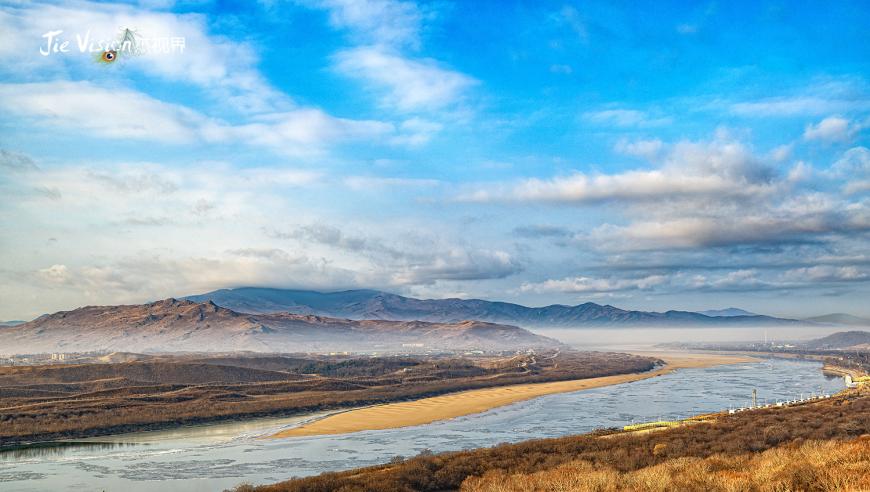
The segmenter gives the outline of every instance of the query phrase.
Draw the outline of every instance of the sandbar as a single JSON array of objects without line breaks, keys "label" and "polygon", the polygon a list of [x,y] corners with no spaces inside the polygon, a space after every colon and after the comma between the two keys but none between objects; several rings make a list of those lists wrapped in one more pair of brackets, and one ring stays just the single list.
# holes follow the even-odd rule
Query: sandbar
[{"label": "sandbar", "polygon": [[343,434],[369,430],[379,430],[420,425],[482,412],[502,406],[550,394],[576,391],[641,380],[663,375],[678,369],[710,367],[716,365],[754,362],[758,360],[747,356],[680,352],[660,352],[635,352],[639,355],[653,356],[663,360],[665,365],[651,371],[575,380],[512,385],[463,391],[410,401],[384,404],[354,409],[329,415],[323,418],[273,434],[272,438],[285,438],[309,436]]}]

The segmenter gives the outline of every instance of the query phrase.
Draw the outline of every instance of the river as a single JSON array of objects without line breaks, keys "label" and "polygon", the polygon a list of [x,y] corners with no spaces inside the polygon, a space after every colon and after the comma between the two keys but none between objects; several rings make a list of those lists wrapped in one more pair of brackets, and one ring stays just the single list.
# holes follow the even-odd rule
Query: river
[{"label": "river", "polygon": [[747,405],[753,389],[757,389],[760,404],[819,392],[834,393],[845,387],[842,379],[823,376],[818,362],[767,359],[760,362],[681,370],[659,377],[601,388],[545,396],[465,417],[409,428],[362,432],[338,436],[320,436],[275,440],[261,438],[319,415],[206,425],[170,431],[144,432],[0,452],[0,489],[6,492],[51,490],[125,492],[154,491],[219,491],[244,482],[256,484],[274,482],[295,477],[382,463],[397,455],[410,456],[427,449],[436,452],[490,446],[500,443],[584,433],[598,428],[619,426],[642,421],[671,419]]}]

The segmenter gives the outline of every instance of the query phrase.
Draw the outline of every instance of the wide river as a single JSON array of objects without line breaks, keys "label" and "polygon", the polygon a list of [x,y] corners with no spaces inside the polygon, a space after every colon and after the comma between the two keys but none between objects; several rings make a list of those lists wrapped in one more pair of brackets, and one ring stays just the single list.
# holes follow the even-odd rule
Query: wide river
[{"label": "wide river", "polygon": [[635,422],[676,418],[748,405],[753,388],[758,390],[759,403],[839,391],[844,386],[843,379],[823,376],[820,363],[771,359],[760,362],[681,370],[660,377],[594,389],[546,396],[477,414],[421,426],[332,436],[321,436],[275,440],[261,437],[317,416],[261,420],[193,427],[175,431],[146,432],[100,438],[63,445],[0,452],[0,489],[5,492],[58,490],[122,492],[153,491],[219,491],[244,482],[256,484],[274,482],[293,477],[382,463],[397,455],[411,456],[427,449],[435,452],[489,446],[499,443],[583,433],[597,428],[620,426]]}]

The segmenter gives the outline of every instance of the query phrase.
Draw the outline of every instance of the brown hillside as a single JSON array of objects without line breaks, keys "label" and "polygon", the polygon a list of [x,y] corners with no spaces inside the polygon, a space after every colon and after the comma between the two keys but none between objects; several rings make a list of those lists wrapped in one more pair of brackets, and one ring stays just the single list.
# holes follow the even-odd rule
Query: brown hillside
[{"label": "brown hillside", "polygon": [[476,349],[494,351],[558,347],[560,343],[517,327],[474,321],[454,323],[433,323],[414,321],[353,320],[287,313],[277,313],[257,315],[239,313],[208,302],[168,299],[148,304],[120,306],[92,306],[43,316],[31,322],[0,331],[0,346],[5,353],[80,352],[103,350],[149,353],[174,351],[179,352],[220,352],[243,351],[272,352],[299,352],[463,350]]}]

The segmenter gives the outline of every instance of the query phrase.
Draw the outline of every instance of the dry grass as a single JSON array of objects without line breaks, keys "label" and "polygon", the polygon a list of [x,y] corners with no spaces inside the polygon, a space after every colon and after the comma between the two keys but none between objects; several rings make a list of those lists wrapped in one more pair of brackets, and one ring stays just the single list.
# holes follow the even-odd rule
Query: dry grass
[{"label": "dry grass", "polygon": [[733,492],[744,491],[773,492],[798,491],[870,491],[870,435],[850,441],[811,441],[771,449],[761,453],[746,453],[732,456],[719,454],[705,458],[683,457],[628,472],[620,472],[608,466],[580,460],[570,462],[552,469],[529,474],[508,474],[500,470],[489,472],[481,477],[470,477],[464,481],[461,488],[462,492],[566,492],[570,491],[585,492],[633,491],[656,492],[683,491]]}]

